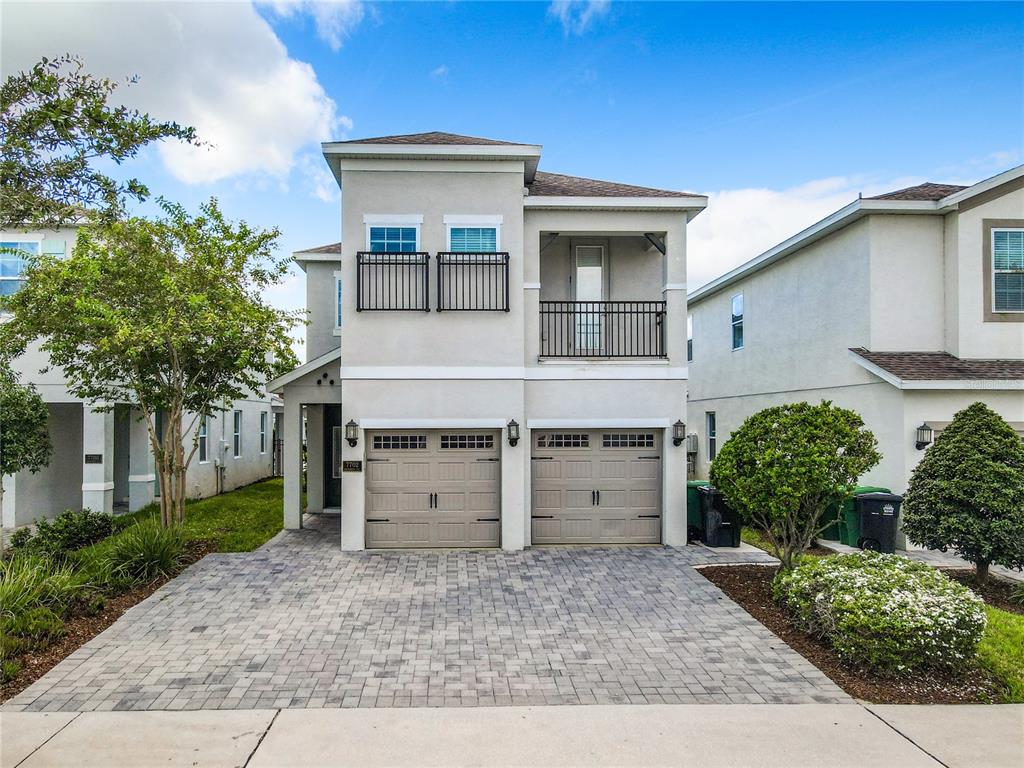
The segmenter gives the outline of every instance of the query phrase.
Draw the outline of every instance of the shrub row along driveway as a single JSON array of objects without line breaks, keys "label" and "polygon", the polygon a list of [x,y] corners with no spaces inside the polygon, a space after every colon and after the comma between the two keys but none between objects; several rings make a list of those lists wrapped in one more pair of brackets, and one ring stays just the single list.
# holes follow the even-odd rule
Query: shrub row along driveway
[{"label": "shrub row along driveway", "polygon": [[766,560],[763,554],[648,547],[588,549],[540,548],[518,553],[491,552],[343,553],[338,548],[337,521],[316,517],[304,531],[286,531],[254,553],[210,555],[150,597],[7,704],[7,710],[195,709],[611,703],[852,702],[837,686],[704,579],[693,566],[716,561]]}]

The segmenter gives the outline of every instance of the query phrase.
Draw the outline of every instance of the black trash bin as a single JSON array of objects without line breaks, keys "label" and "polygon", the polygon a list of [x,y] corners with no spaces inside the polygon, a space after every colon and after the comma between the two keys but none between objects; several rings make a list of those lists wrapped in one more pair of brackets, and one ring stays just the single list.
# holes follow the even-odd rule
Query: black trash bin
[{"label": "black trash bin", "polygon": [[860,535],[857,543],[860,548],[891,554],[895,553],[897,527],[902,497],[891,493],[873,492],[854,496],[854,504],[860,520]]},{"label": "black trash bin", "polygon": [[741,521],[738,513],[727,505],[721,492],[710,486],[698,488],[701,498],[701,518],[702,540],[708,547],[739,547],[741,538]]}]

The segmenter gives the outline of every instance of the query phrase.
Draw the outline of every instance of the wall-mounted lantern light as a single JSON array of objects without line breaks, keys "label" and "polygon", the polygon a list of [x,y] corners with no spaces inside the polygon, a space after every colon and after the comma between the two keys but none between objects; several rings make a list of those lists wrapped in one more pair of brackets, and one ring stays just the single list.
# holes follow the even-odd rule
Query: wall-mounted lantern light
[{"label": "wall-mounted lantern light", "polygon": [[510,446],[514,447],[519,443],[520,435],[519,424],[513,419],[507,424],[508,440]]},{"label": "wall-mounted lantern light", "polygon": [[934,433],[932,428],[926,423],[919,426],[916,430],[916,448],[921,451],[933,442]]},{"label": "wall-mounted lantern light", "polygon": [[678,420],[673,424],[672,431],[672,438],[674,446],[678,447],[682,444],[686,437],[685,432],[685,425],[682,420]]},{"label": "wall-mounted lantern light", "polygon": [[359,429],[357,422],[354,420],[350,420],[345,426],[345,438],[351,447],[355,447],[358,443]]}]

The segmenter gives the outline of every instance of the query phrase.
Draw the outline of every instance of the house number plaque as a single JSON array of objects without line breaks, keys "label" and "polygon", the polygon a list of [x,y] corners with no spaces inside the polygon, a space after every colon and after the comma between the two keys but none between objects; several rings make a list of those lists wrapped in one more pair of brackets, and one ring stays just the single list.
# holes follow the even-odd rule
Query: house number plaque
[{"label": "house number plaque", "polygon": [[103,464],[103,454],[84,454],[84,464]]},{"label": "house number plaque", "polygon": [[342,462],[342,472],[362,472],[362,460],[346,460]]}]

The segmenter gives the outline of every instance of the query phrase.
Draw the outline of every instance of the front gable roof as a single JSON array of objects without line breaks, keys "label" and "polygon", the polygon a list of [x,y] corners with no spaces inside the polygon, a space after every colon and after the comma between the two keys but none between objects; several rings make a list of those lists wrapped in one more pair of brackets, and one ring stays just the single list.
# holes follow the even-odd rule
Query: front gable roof
[{"label": "front gable roof", "polygon": [[420,133],[395,135],[349,140],[334,143],[341,144],[380,144],[403,145],[453,145],[472,146],[476,145],[507,146],[519,145],[522,143],[434,131]]}]

